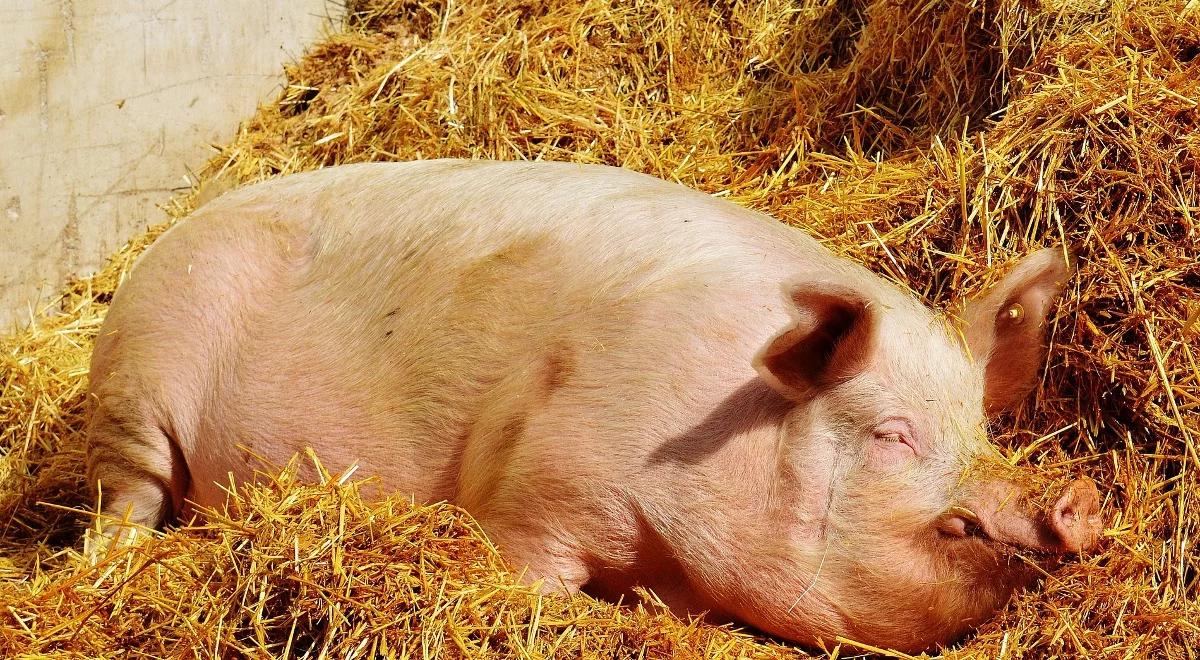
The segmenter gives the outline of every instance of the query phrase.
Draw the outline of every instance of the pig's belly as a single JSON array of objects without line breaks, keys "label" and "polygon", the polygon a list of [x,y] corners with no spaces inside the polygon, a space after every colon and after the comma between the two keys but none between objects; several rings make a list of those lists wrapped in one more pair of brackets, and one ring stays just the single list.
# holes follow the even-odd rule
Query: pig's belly
[{"label": "pig's belly", "polygon": [[[427,502],[453,499],[458,470],[448,458],[456,454],[427,428],[416,428],[400,419],[356,418],[350,411],[353,407],[331,402],[320,410],[301,410],[285,405],[265,409],[258,415],[231,415],[207,427],[185,455],[190,477],[187,499],[204,507],[220,506],[227,500],[231,476],[234,484],[270,481],[289,461],[296,461],[298,479],[305,483],[318,483],[322,477],[306,449],[312,448],[323,470],[335,479],[353,468],[352,481],[371,480],[359,487],[365,497],[373,499],[395,495]],[[295,387],[286,393],[297,393]]]}]

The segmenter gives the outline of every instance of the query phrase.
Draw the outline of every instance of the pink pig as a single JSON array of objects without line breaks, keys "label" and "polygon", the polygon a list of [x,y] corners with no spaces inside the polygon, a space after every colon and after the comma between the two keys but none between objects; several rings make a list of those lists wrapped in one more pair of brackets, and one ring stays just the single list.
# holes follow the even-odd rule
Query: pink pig
[{"label": "pink pig", "polygon": [[147,252],[117,293],[98,339],[92,363],[88,480],[102,484],[104,513],[153,528],[181,514],[186,500],[209,507],[224,502],[222,484],[253,479],[256,464],[238,444],[280,464],[309,445],[337,471],[355,463],[380,479],[380,491],[454,502],[472,513],[514,567],[549,591],[565,587],[615,599],[639,585],[652,589],[673,611],[744,623],[806,645],[826,644],[838,635],[896,649],[917,650],[954,640],[986,618],[1038,573],[1031,563],[1091,547],[1101,530],[1097,489],[1084,478],[1052,491],[1003,461],[985,433],[985,416],[1019,404],[1032,387],[1044,358],[1045,317],[1070,272],[1061,251],[1043,250],[1024,259],[996,288],[961,308],[962,332],[873,273],[826,250],[805,233],[730,203],[651,177],[616,168],[559,163],[441,161],[343,166],[281,178],[221,196],[172,229]]}]

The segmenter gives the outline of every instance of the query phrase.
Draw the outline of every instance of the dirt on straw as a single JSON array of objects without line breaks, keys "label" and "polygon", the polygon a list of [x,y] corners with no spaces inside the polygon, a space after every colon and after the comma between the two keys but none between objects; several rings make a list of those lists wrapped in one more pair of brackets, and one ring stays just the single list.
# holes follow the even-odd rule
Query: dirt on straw
[{"label": "dirt on straw", "polygon": [[[287,69],[288,86],[277,101],[261,109],[205,169],[201,188],[166,209],[173,220],[217,190],[282,174],[348,162],[442,157],[566,160],[624,165],[729,198],[811,231],[835,250],[897,281],[936,306],[984,287],[1016,256],[1040,246],[1065,244],[1081,266],[1053,320],[1053,347],[1035,400],[1019,414],[995,422],[996,437],[1014,463],[1086,471],[1098,479],[1110,518],[1103,549],[1052,574],[945,656],[952,658],[1037,657],[1195,658],[1200,647],[1200,482],[1200,283],[1197,166],[1200,161],[1200,1],[930,0],[900,3],[889,0],[472,0],[352,1],[345,26]],[[299,485],[288,471],[245,494],[203,527],[173,529],[93,569],[78,559],[78,536],[89,504],[82,481],[82,413],[89,350],[114,288],[164,224],[127,244],[97,276],[76,280],[29,327],[0,342],[0,657],[214,656],[639,657],[794,657],[801,651],[734,631],[587,599],[541,598],[515,583],[469,517],[451,507],[363,501],[352,482]],[[845,657],[865,650],[849,641],[835,651]]]}]

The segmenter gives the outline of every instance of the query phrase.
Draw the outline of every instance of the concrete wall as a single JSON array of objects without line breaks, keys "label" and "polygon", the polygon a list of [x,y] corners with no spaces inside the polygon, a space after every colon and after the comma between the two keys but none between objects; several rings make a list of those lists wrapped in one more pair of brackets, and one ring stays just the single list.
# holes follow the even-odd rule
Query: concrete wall
[{"label": "concrete wall", "polygon": [[0,334],[27,322],[38,300],[54,293],[69,274],[92,272],[104,258],[139,230],[165,217],[155,206],[189,185],[185,175],[213,154],[208,145],[231,139],[238,124],[280,89],[282,63],[296,58],[329,25],[338,5],[324,0],[0,0]]}]

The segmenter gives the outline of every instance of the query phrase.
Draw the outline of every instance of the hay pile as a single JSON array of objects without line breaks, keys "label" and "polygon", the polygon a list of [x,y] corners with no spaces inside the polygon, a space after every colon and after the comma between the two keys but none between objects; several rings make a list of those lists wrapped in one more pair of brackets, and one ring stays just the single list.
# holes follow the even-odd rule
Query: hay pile
[{"label": "hay pile", "polygon": [[[344,162],[447,156],[560,159],[625,165],[733,199],[814,232],[833,248],[902,283],[935,305],[985,286],[1013,256],[1045,244],[1069,243],[1082,265],[1054,321],[1052,351],[1036,404],[995,426],[1013,462],[1086,470],[1099,481],[1111,520],[1103,551],[1050,575],[1041,591],[1026,593],[948,657],[1194,657],[1200,645],[1200,361],[1200,190],[1200,2],[1164,0],[763,0],[424,0],[352,1],[346,27],[287,70],[290,85],[278,101],[262,109],[204,171],[201,191]],[[75,546],[87,503],[81,480],[81,417],[89,347],[116,283],[161,227],[133,241],[96,277],[77,281],[25,331],[0,342],[0,656],[217,655],[624,657],[792,656],[797,651],[723,629],[587,600],[542,599],[515,585],[471,521],[452,507],[363,502],[345,479],[301,487],[286,472],[204,527],[172,531],[93,570],[78,562]],[[196,201],[188,196],[168,210],[177,219]],[[844,656],[864,650],[849,641],[837,651]]]}]

